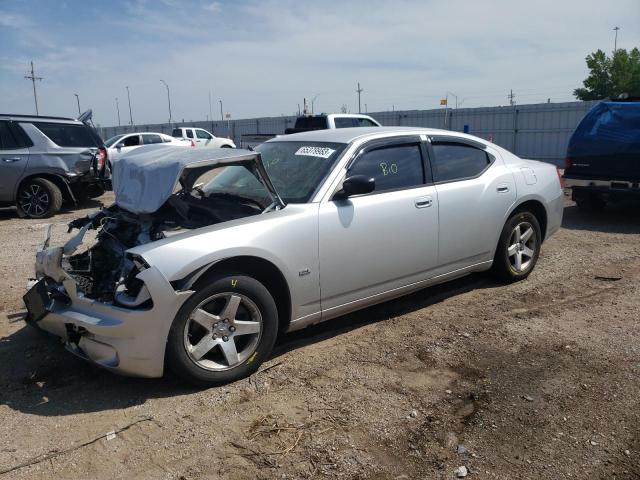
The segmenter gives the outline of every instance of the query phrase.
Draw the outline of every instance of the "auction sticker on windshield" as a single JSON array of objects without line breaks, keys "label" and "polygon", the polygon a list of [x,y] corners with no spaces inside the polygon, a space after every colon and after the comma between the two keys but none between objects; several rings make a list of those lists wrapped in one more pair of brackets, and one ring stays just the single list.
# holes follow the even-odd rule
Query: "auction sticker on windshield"
[{"label": "auction sticker on windshield", "polygon": [[323,147],[307,146],[303,146],[298,149],[295,153],[295,155],[307,156],[320,157],[325,159],[330,157],[335,151],[334,149]]}]

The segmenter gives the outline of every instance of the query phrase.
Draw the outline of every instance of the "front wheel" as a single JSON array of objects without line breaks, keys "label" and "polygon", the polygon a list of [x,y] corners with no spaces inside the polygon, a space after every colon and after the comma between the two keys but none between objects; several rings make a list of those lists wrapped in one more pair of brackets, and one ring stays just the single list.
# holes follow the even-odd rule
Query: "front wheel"
[{"label": "front wheel", "polygon": [[534,268],[539,256],[542,240],[541,231],[538,220],[532,213],[524,211],[513,214],[504,225],[496,251],[492,269],[493,274],[499,279],[506,282],[515,282],[526,278]]},{"label": "front wheel", "polygon": [[176,317],[170,330],[167,346],[167,366],[181,377],[191,383],[202,386],[213,386],[232,382],[252,374],[271,353],[278,332],[278,318],[275,302],[266,287],[256,280],[244,275],[221,274],[208,279],[182,307]]}]

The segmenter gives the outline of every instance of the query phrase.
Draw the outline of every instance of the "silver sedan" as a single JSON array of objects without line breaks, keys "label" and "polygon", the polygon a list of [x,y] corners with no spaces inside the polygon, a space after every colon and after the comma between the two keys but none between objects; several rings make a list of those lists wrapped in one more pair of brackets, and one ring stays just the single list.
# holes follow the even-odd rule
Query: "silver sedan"
[{"label": "silver sedan", "polygon": [[[63,338],[70,351],[105,368],[128,375],[160,377],[167,366],[188,381],[202,385],[216,385],[248,376],[269,356],[279,331],[292,331],[470,273],[489,270],[505,283],[525,279],[534,269],[542,242],[561,227],[563,197],[557,168],[548,164],[522,159],[489,142],[461,133],[427,129],[383,127],[318,131],[278,137],[252,150],[141,149],[119,161],[112,172],[116,203],[69,226],[80,230],[65,246],[49,247],[48,235],[37,256],[36,276],[26,297],[29,323]],[[96,244],[78,253],[84,234],[90,229],[98,230]]]}]

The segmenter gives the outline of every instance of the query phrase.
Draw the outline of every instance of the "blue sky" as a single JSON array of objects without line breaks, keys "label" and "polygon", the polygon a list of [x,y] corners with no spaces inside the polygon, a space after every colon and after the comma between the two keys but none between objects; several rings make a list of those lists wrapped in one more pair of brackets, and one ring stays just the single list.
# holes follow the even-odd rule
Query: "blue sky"
[{"label": "blue sky", "polygon": [[572,100],[571,91],[580,85],[587,72],[583,57],[597,48],[613,50],[613,26],[620,26],[618,47],[640,46],[640,0],[617,0],[614,6],[591,0],[535,1],[417,1],[336,1],[272,0],[254,1],[166,0],[62,1],[28,0],[0,0],[0,112],[34,113],[32,86],[24,77],[33,59],[37,75],[45,78],[37,85],[41,115],[77,115],[74,93],[79,94],[82,109],[93,107],[95,122],[105,126],[117,124],[115,97],[119,99],[122,124],[129,120],[126,86],[130,88],[134,123],[154,123],[168,120],[166,91],[160,79],[170,84],[173,119],[204,120],[209,113],[208,94],[211,90],[213,117],[219,118],[219,98],[233,118],[292,114],[304,97],[316,97],[315,111],[338,111],[343,104],[357,112],[356,82],[363,84],[363,102],[370,112],[389,109],[435,108],[448,91],[457,94],[463,106],[506,105],[508,89],[513,89],[518,103]]}]

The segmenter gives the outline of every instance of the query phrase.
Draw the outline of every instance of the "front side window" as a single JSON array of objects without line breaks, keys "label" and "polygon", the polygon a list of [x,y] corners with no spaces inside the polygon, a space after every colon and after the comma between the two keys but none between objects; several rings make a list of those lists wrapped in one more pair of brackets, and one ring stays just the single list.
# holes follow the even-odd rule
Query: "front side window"
[{"label": "front side window", "polygon": [[96,134],[92,132],[90,128],[83,124],[68,124],[60,123],[34,122],[33,125],[52,141],[60,147],[98,147],[102,145],[102,140]]},{"label": "front side window", "polygon": [[418,144],[405,144],[378,148],[361,154],[355,161],[348,171],[347,176],[362,175],[375,179],[375,192],[420,186],[424,184],[424,170],[421,152]]},{"label": "front side window", "polygon": [[162,138],[158,135],[144,134],[146,135],[142,135],[143,139],[143,143],[146,145],[151,144],[163,143]]},{"label": "front side window", "polygon": [[490,163],[490,159],[487,153],[483,150],[468,145],[452,143],[435,143],[433,147],[434,156],[431,160],[435,182],[443,182],[454,181],[477,176],[485,170]]},{"label": "front side window", "polygon": [[205,139],[208,140],[212,138],[206,131],[202,130],[196,130],[196,134],[197,138],[201,139]]},{"label": "front side window", "polygon": [[131,135],[133,136],[126,137],[124,140],[124,145],[125,147],[138,146],[140,145],[140,140],[139,135]]},{"label": "front side window", "polygon": [[[286,142],[268,142],[260,145],[255,148],[261,155],[263,164],[274,187],[285,203],[307,203],[314,193],[318,189],[345,148],[345,144],[319,142]],[[245,168],[240,166],[229,166],[201,189],[207,193],[226,193],[259,199],[264,199],[265,188],[254,175]]]}]

